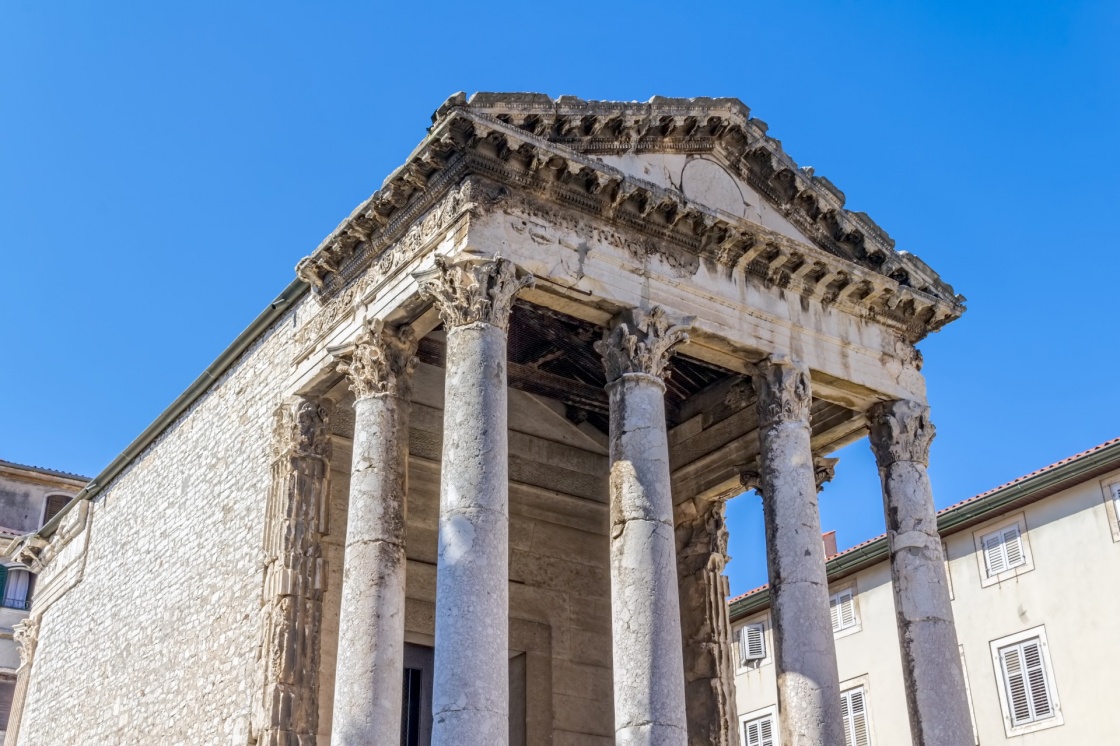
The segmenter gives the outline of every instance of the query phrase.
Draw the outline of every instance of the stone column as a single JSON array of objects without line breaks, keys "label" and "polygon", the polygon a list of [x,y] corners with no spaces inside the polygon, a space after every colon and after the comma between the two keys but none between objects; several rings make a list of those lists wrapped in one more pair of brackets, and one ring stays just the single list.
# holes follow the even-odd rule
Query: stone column
[{"label": "stone column", "polygon": [[303,746],[315,743],[318,726],[319,656],[322,622],[322,597],[327,574],[326,561],[322,555],[322,536],[329,532],[329,461],[332,449],[328,411],[317,399],[300,398],[291,406],[284,406],[278,414],[271,490],[268,501],[263,546],[265,561],[261,643],[261,674],[264,680],[260,706],[254,711],[254,730],[259,746]]},{"label": "stone column", "polygon": [[753,380],[758,398],[760,454],[759,491],[763,499],[781,734],[782,746],[835,746],[844,743],[836,653],[830,618],[828,587],[818,508],[815,466],[810,440],[811,385],[807,367],[784,356],[772,356],[760,364]]},{"label": "stone column", "polygon": [[616,325],[595,347],[604,358],[610,406],[610,549],[612,600],[612,623],[616,742],[619,746],[644,745],[684,746],[687,742],[681,627],[664,397],[665,366],[672,347],[687,338],[683,326],[673,326],[657,307],[647,314],[635,312]]},{"label": "stone column", "polygon": [[420,276],[421,292],[435,301],[446,331],[445,393],[436,600],[432,746],[499,746],[508,742],[508,461],[507,326],[514,294],[532,282],[532,277],[518,278],[512,263],[499,257],[491,261],[449,265],[438,259],[435,270]]},{"label": "stone column", "polygon": [[927,407],[914,401],[889,401],[874,406],[870,412],[870,439],[882,480],[897,623],[912,738],[915,746],[968,746],[974,741],[945,569],[945,560],[927,471],[929,447],[935,433]]},{"label": "stone column", "polygon": [[13,637],[19,647],[20,662],[4,740],[4,746],[16,746],[18,741],[20,725],[26,704],[32,666],[37,645],[40,622],[40,616],[31,616],[13,626]]},{"label": "stone column", "polygon": [[331,734],[332,746],[364,746],[368,744],[395,743],[400,739],[404,656],[404,636],[406,564],[405,547],[409,403],[411,392],[411,375],[416,363],[416,338],[410,326],[396,331],[385,328],[379,319],[360,334],[352,348],[342,354],[339,369],[346,374],[355,397],[353,453],[340,611],[339,646]]},{"label": "stone column", "polygon": [[726,501],[730,494],[711,499],[695,499],[684,502],[676,510],[676,540],[678,577],[682,627],[687,721],[689,746],[739,746],[734,683],[736,652],[732,639],[728,605],[729,581],[723,573],[729,558],[727,554],[728,532],[725,520]]}]

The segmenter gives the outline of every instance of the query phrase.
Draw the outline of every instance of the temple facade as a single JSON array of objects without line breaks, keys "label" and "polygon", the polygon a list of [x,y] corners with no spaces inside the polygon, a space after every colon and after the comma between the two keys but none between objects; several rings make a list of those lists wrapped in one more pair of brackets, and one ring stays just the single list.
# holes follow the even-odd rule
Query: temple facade
[{"label": "temple facade", "polygon": [[739,744],[734,651],[727,603],[725,502],[749,485],[764,497],[779,730],[783,746],[840,746],[845,725],[816,495],[833,466],[827,454],[869,433],[882,478],[904,692],[912,741],[919,746],[964,746],[973,736],[927,468],[932,429],[916,343],[963,313],[963,298],[862,213],[847,211],[839,188],[795,162],[737,99],[653,99],[647,103],[592,102],[532,94],[480,94],[448,98],[411,156],[298,266],[292,283],[186,392],[47,527],[24,537],[10,554],[39,575],[38,592],[25,628],[8,745],[119,743],[256,745]]}]

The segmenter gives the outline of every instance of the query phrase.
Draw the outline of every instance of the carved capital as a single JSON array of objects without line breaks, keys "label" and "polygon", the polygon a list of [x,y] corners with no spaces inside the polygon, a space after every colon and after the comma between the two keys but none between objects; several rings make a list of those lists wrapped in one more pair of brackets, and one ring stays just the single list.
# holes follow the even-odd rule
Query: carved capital
[{"label": "carved capital", "polygon": [[758,398],[760,428],[783,422],[800,422],[809,423],[812,397],[809,371],[807,366],[784,355],[772,355],[757,365],[757,374],[751,378]]},{"label": "carved capital", "polygon": [[385,326],[382,320],[376,318],[364,328],[351,347],[338,355],[339,361],[338,370],[347,375],[350,389],[358,399],[379,395],[394,395],[404,399],[410,398],[412,374],[418,362],[416,355],[417,342],[414,330],[407,325],[394,329]]},{"label": "carved capital", "polygon": [[284,419],[289,438],[289,454],[294,457],[311,457],[328,460],[331,454],[330,421],[328,410],[318,400],[300,398]]},{"label": "carved capital", "polygon": [[471,261],[449,264],[441,257],[436,257],[434,270],[416,274],[421,294],[435,302],[445,327],[454,327],[477,323],[488,323],[506,330],[514,298],[519,291],[534,284],[534,276],[526,274],[519,277],[515,265],[508,260],[498,257],[489,261]]},{"label": "carved capital", "polygon": [[672,322],[661,307],[655,307],[647,312],[635,309],[627,314],[626,320],[619,322],[614,329],[605,333],[603,339],[595,343],[595,350],[602,356],[608,384],[628,373],[639,373],[666,378],[665,368],[673,347],[688,340],[687,331],[693,320],[691,316],[676,323]]},{"label": "carved capital", "polygon": [[756,470],[744,470],[740,472],[740,483],[744,491],[756,491],[761,497],[762,491],[762,484],[761,473]]},{"label": "carved capital", "polygon": [[824,484],[832,481],[835,475],[835,467],[839,460],[838,458],[819,457],[814,457],[814,473],[816,488],[819,493],[822,489]]},{"label": "carved capital", "polygon": [[900,461],[916,462],[928,466],[930,445],[935,436],[935,428],[930,420],[928,407],[910,400],[896,400],[875,404],[868,413],[870,425],[870,441],[880,469]]},{"label": "carved capital", "polygon": [[13,637],[18,646],[21,664],[20,668],[25,668],[33,662],[39,634],[39,617],[28,617],[13,626]]}]

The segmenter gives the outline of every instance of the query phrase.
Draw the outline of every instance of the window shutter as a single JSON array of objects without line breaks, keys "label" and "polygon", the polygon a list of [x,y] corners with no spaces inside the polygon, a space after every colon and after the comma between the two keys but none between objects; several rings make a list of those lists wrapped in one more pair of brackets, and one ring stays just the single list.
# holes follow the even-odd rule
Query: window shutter
[{"label": "window shutter", "polygon": [[982,537],[982,542],[985,561],[989,577],[994,577],[1007,569],[1007,565],[1003,549],[1002,537],[999,531]]},{"label": "window shutter", "polygon": [[0,565],[0,603],[6,597],[7,583],[7,577],[8,571],[6,566]]},{"label": "window shutter", "polygon": [[854,604],[854,592],[849,589],[833,595],[830,599],[830,611],[833,631],[837,632],[856,625],[856,618]]},{"label": "window shutter", "polygon": [[1026,642],[1022,645],[1026,677],[1031,701],[1032,719],[1037,720],[1050,717],[1053,713],[1051,697],[1042,658],[1041,643],[1037,638]]},{"label": "window shutter", "polygon": [[1001,650],[1000,654],[1008,693],[1008,700],[1012,725],[1018,725],[1032,721],[1022,658],[1022,651],[1020,646],[1013,646]]},{"label": "window shutter", "polygon": [[745,734],[745,746],[774,746],[774,731],[773,720],[769,715],[746,723],[744,728]]},{"label": "window shutter", "polygon": [[740,660],[741,664],[756,660],[763,660],[766,656],[764,625],[759,623],[745,625],[741,628],[739,634]]},{"label": "window shutter", "polygon": [[1008,569],[1016,567],[1025,563],[1025,555],[1023,549],[1022,541],[1018,524],[1004,529],[1002,536],[1007,564]]},{"label": "window shutter", "polygon": [[864,691],[861,686],[860,687],[841,693],[841,700],[845,738],[845,746],[870,746],[869,726],[867,717]]},{"label": "window shutter", "polygon": [[71,496],[65,495],[52,495],[47,498],[44,519],[44,525],[57,515],[70,501]]}]

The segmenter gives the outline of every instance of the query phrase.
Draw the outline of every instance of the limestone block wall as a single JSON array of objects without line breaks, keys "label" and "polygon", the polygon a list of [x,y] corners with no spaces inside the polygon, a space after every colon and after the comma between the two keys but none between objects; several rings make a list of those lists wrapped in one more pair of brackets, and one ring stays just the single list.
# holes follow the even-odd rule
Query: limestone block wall
[{"label": "limestone block wall", "polygon": [[[252,698],[255,694],[262,584],[261,551],[266,498],[269,492],[274,413],[281,401],[284,378],[291,365],[293,317],[298,307],[283,317],[248,350],[218,382],[93,501],[88,527],[88,549],[76,584],[45,607],[18,743],[30,746],[81,744],[248,744]],[[42,583],[51,584],[49,566]]]}]

